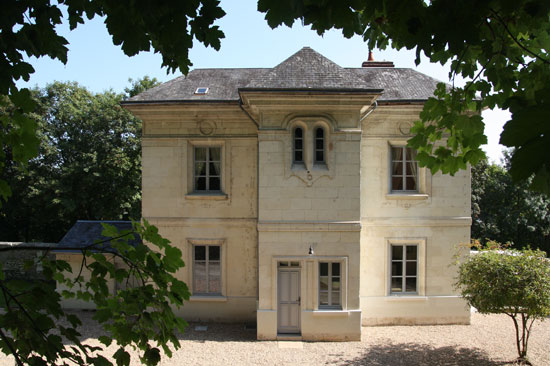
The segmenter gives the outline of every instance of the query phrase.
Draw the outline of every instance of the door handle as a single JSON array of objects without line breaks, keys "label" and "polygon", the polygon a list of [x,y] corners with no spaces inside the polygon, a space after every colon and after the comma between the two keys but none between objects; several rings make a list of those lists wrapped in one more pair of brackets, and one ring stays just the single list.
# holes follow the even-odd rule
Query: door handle
[{"label": "door handle", "polygon": [[301,305],[301,296],[299,296],[298,300],[298,304]]}]

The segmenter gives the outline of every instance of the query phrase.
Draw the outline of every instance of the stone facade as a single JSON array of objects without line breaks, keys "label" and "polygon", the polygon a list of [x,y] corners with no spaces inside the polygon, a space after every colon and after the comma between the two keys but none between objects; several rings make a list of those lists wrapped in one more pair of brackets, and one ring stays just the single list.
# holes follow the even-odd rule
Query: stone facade
[{"label": "stone facade", "polygon": [[[131,99],[123,105],[143,120],[143,217],[160,228],[161,233],[182,250],[186,267],[177,275],[190,286],[193,295],[181,314],[188,320],[215,321],[257,321],[258,339],[360,340],[361,325],[469,323],[469,310],[451,286],[456,269],[450,267],[456,245],[470,241],[470,171],[462,171],[452,177],[415,168],[415,189],[396,193],[391,187],[391,147],[404,147],[425,100],[434,91],[436,81],[408,69],[343,69],[307,47],[272,69],[215,69],[195,70],[186,78],[178,78]],[[214,158],[200,157],[207,149]],[[210,89],[200,94],[198,88]],[[398,257],[401,249],[406,258]]]}]

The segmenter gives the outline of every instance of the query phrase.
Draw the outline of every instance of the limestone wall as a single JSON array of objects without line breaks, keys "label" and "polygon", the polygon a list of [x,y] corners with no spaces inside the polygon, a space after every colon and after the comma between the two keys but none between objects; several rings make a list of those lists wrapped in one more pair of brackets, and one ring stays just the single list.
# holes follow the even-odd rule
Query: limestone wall
[{"label": "limestone wall", "polygon": [[[390,190],[390,145],[404,145],[409,137],[410,126],[417,118],[422,106],[380,106],[363,123],[361,155],[361,286],[360,293],[363,324],[418,324],[469,323],[469,311],[453,287],[457,267],[451,266],[453,257],[460,245],[469,242],[470,228],[470,170],[460,171],[454,177],[438,173],[433,175],[425,169],[419,169],[419,192],[394,194]],[[390,248],[392,244],[413,244],[419,247],[417,294],[390,295],[391,259]]]}]

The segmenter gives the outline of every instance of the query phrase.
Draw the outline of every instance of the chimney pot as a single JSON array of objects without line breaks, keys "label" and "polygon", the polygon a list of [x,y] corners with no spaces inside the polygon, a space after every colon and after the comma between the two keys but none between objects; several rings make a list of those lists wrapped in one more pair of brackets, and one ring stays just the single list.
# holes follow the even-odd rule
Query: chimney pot
[{"label": "chimney pot", "polygon": [[373,55],[372,51],[369,50],[368,59],[369,63],[371,61],[375,61]]}]

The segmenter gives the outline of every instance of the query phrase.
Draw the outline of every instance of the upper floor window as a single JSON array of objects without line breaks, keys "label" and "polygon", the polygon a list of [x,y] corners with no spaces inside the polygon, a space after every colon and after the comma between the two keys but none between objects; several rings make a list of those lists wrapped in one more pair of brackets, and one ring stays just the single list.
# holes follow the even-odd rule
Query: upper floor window
[{"label": "upper floor window", "polygon": [[390,292],[394,294],[417,293],[417,282],[418,275],[417,271],[418,255],[418,245],[391,245],[391,275]]},{"label": "upper floor window", "polygon": [[319,262],[319,308],[341,308],[341,266],[340,262]]},{"label": "upper floor window", "polygon": [[391,146],[391,192],[418,192],[418,163],[416,160],[416,152],[412,149],[405,146],[395,147],[397,146]]},{"label": "upper floor window", "polygon": [[293,163],[302,164],[304,163],[304,132],[302,128],[297,126],[294,130],[293,143]]},{"label": "upper floor window", "polygon": [[194,148],[194,192],[221,192],[221,147],[197,147]]},{"label": "upper floor window", "polygon": [[325,153],[325,130],[321,127],[317,127],[314,132],[314,164],[323,164],[326,162]]}]

